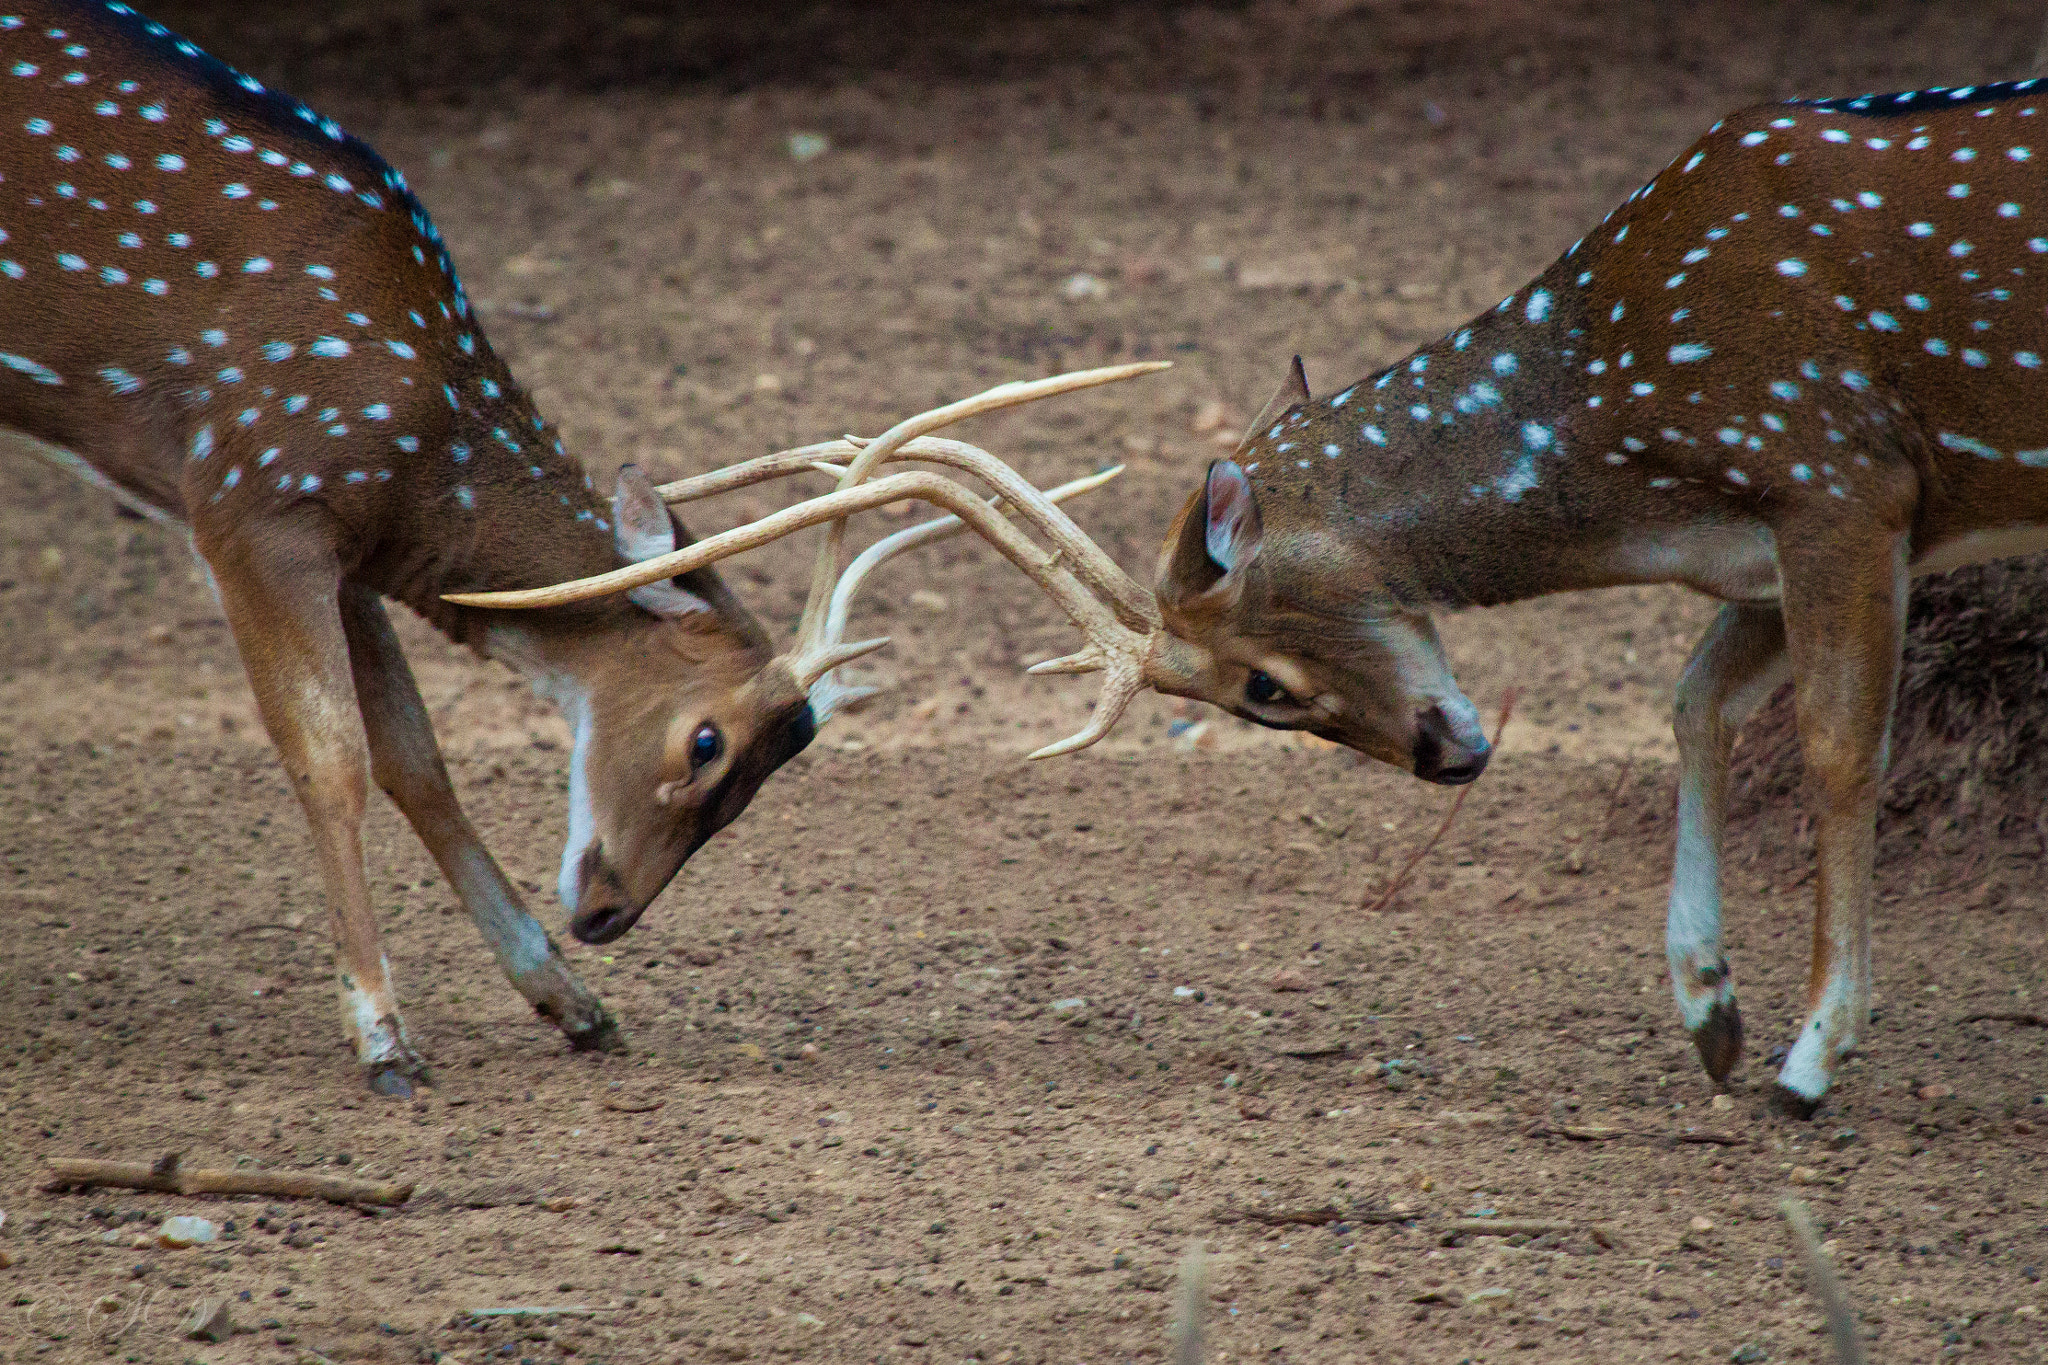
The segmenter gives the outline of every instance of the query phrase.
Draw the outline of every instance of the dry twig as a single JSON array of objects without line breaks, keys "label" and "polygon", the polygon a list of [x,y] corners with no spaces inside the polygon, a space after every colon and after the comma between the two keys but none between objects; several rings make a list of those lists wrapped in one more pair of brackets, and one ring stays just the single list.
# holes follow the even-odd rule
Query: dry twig
[{"label": "dry twig", "polygon": [[180,1168],[181,1153],[168,1153],[152,1165],[85,1159],[54,1158],[48,1163],[52,1178],[44,1188],[51,1190],[104,1186],[190,1195],[201,1194],[258,1195],[287,1198],[314,1198],[342,1204],[401,1205],[412,1196],[414,1182],[377,1183],[321,1174],[259,1170],[224,1171]]},{"label": "dry twig", "polygon": [[[1404,888],[1416,867],[1434,848],[1448,831],[1461,809],[1471,789],[1470,783],[1459,789],[1442,821],[1427,841],[1413,853],[1380,895],[1361,907],[1365,913],[1377,913],[1386,907]],[[1493,746],[1497,748],[1516,699],[1515,689],[1511,688],[1504,694],[1492,741]]]},{"label": "dry twig", "polygon": [[1509,1237],[1519,1235],[1534,1237],[1553,1234],[1587,1233],[1597,1244],[1605,1248],[1614,1247],[1614,1234],[1604,1226],[1565,1220],[1490,1217],[1453,1219],[1435,1226],[1437,1231],[1451,1236],[1488,1236]]},{"label": "dry twig", "polygon": [[1957,1023],[1996,1022],[2005,1022],[2017,1025],[2048,1028],[2048,1017],[2038,1013],[2024,1012],[1985,1012],[1966,1015],[1959,1019]]},{"label": "dry twig", "polygon": [[1611,792],[1600,822],[1588,844],[1596,844],[1604,840],[1624,790],[1633,772],[1633,755],[1624,758],[1621,771]]}]

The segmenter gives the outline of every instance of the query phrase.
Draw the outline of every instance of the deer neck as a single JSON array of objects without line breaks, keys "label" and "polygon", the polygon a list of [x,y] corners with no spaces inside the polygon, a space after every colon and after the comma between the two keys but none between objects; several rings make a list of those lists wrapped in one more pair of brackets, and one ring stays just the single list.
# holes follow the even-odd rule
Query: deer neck
[{"label": "deer neck", "polygon": [[[1328,397],[1312,399],[1256,433],[1243,456],[1270,536],[1336,537],[1348,552],[1339,562],[1367,563],[1396,597],[1419,607],[1493,605],[1556,592],[1632,580],[1599,518],[1598,488],[1637,440],[1618,429],[1605,400],[1585,394],[1586,325],[1575,313],[1577,263],[1569,254],[1544,276],[1498,306],[1398,363]],[[1631,368],[1634,358],[1625,354],[1609,363]]]}]

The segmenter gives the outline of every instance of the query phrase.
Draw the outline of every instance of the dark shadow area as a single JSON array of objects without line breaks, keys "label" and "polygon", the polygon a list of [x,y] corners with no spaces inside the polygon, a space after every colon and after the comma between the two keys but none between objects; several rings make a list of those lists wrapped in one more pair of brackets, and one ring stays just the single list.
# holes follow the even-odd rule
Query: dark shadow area
[{"label": "dark shadow area", "polygon": [[1025,0],[951,4],[921,2],[692,5],[629,0],[460,2],[453,0],[289,0],[259,5],[233,0],[161,0],[146,11],[232,63],[309,98],[460,105],[498,88],[604,92],[863,87],[913,99],[919,87],[1048,83],[1060,94],[1185,91],[1205,116],[1269,112],[1356,120],[1389,90],[1421,80],[1458,99],[1510,98],[1560,78],[1595,79],[1602,64],[1623,59],[1668,69],[1674,98],[1715,73],[1717,46],[1737,37],[1754,68],[1741,75],[1775,93],[1794,93],[1822,51],[1849,56],[1872,88],[1898,88],[1917,75],[1917,48],[1958,21],[1988,37],[1968,81],[2025,73],[2031,66],[2042,24],[2030,5],[1986,4],[1965,17],[1931,6],[1862,3],[1760,4],[1741,0],[1691,5],[1662,0],[1600,5],[1464,0],[1256,0],[1207,4]]}]

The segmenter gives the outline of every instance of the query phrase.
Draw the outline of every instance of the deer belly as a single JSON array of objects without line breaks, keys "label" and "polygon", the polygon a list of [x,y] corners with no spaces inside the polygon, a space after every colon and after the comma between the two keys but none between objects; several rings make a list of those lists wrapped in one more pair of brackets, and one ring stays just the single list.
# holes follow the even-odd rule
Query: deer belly
[{"label": "deer belly", "polygon": [[1619,569],[1624,579],[1640,582],[1677,582],[1730,602],[1775,602],[1783,596],[1774,535],[1768,526],[1754,523],[1656,528],[1651,534],[1624,543],[1619,552]]},{"label": "deer belly", "polygon": [[118,502],[136,512],[158,522],[184,528],[183,515],[165,508],[105,474],[100,469],[72,451],[43,441],[22,432],[0,427],[0,439],[11,438],[29,453],[115,498]]},{"label": "deer belly", "polygon": [[1914,558],[1909,571],[1916,577],[1945,572],[1964,565],[1996,559],[2030,555],[2048,548],[2048,526],[2023,525],[1973,531],[1942,540]]}]

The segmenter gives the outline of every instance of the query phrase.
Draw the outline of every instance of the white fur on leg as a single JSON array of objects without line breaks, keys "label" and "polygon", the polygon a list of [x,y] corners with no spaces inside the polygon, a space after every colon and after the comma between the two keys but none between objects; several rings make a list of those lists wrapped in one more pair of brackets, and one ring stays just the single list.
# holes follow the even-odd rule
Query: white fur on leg
[{"label": "white fur on leg", "polygon": [[1777,1083],[1810,1101],[1817,1101],[1831,1085],[1833,1063],[1855,1049],[1858,1001],[1852,974],[1842,963],[1830,977],[1820,1002],[1806,1021],[1779,1074]]},{"label": "white fur on leg", "polygon": [[372,987],[343,975],[342,1000],[345,1026],[353,1041],[359,1062],[368,1067],[404,1059],[409,1054],[390,981],[388,956],[380,959],[380,981]]},{"label": "white fur on leg", "polygon": [[1719,850],[1709,831],[1712,815],[1706,811],[1705,779],[1697,771],[1686,771],[1680,779],[1675,867],[1667,917],[1667,957],[1671,967],[1674,995],[1687,1030],[1697,1030],[1705,1024],[1716,1005],[1734,1000],[1734,991],[1721,948],[1721,898],[1719,882]]}]

